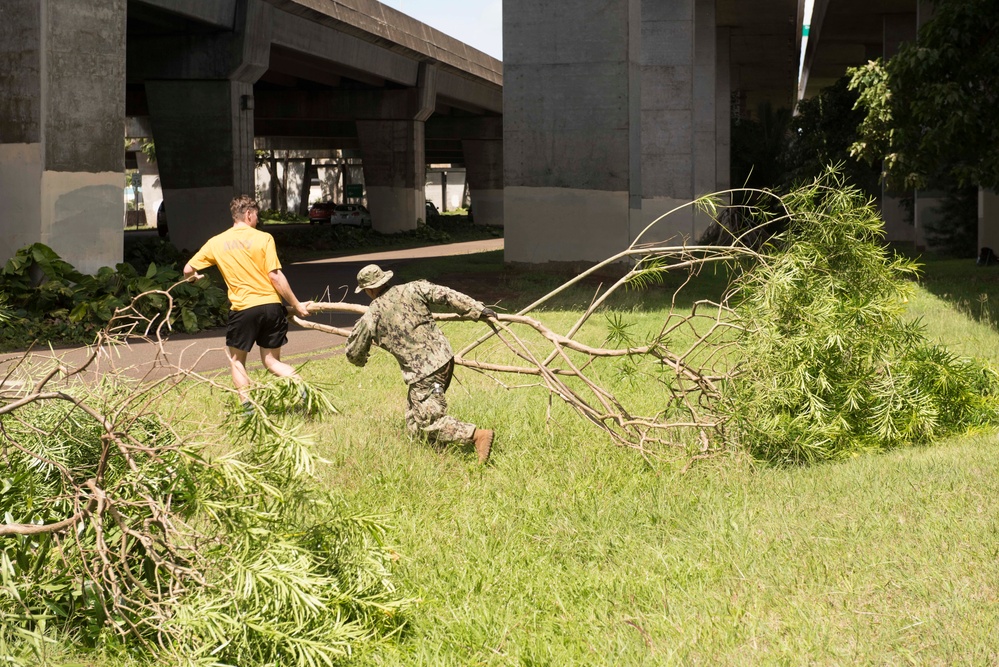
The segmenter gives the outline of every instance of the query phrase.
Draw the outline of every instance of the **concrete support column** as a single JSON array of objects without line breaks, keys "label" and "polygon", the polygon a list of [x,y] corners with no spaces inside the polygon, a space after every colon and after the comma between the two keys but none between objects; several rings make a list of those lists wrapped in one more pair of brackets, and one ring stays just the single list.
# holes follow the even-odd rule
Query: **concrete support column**
[{"label": "concrete support column", "polygon": [[157,162],[164,199],[169,205],[167,216],[171,241],[179,250],[195,251],[209,238],[231,225],[229,203],[233,196],[244,193],[254,195],[252,83],[224,80],[188,80],[184,81],[148,81],[145,87],[157,153]]},{"label": "concrete support column", "polygon": [[144,153],[138,150],[136,154],[137,166],[141,179],[146,225],[155,226],[157,219],[157,213],[162,203],[163,199],[158,169],[156,163],[151,161]]},{"label": "concrete support column", "polygon": [[[698,167],[695,151],[714,124],[714,76],[696,84],[697,98],[695,102],[695,79],[707,72],[705,63],[695,68],[695,49],[704,30],[695,31],[695,10],[700,0],[676,0],[668,3],[643,2],[642,7],[642,100],[641,104],[642,154],[642,212],[632,220],[632,237],[659,217],[690,201],[695,195],[695,183],[707,180],[707,167]],[[695,234],[694,212],[689,206],[672,213],[644,236],[642,240],[678,243],[692,239]],[[698,107],[712,110],[705,124],[694,126],[695,113]],[[703,52],[707,45],[697,51],[703,60],[709,59]],[[708,104],[704,96],[710,90],[712,103]],[[713,50],[714,38],[709,42]]]},{"label": "concrete support column", "polygon": [[425,149],[424,122],[414,120],[358,120],[356,124],[362,154],[365,187],[373,228],[379,232],[390,233],[415,229],[417,225],[417,218],[425,218]]},{"label": "concrete support column", "polygon": [[630,244],[630,215],[641,206],[641,147],[639,55],[642,42],[640,0],[622,0],[551,3],[532,0],[505,0],[503,16],[504,43],[503,154],[504,183],[505,259],[510,262],[601,261]]},{"label": "concrete support column", "polygon": [[978,199],[978,248],[988,247],[999,255],[999,193],[994,191],[980,188]]},{"label": "concrete support column", "polygon": [[232,31],[219,33],[154,35],[130,40],[130,77],[144,83],[170,233],[170,240],[178,249],[194,252],[210,237],[231,225],[229,204],[234,195],[245,194],[254,195],[254,107],[253,84],[268,70],[274,7],[263,0],[241,0],[234,4]]},{"label": "concrete support column", "polygon": [[[693,123],[694,131],[692,154],[694,161],[694,175],[693,194],[694,198],[717,191],[717,137],[716,128],[717,116],[716,112],[717,35],[715,0],[696,0],[695,8],[694,33]],[[689,240],[696,241],[703,233],[711,222],[711,218],[703,212],[694,211],[693,227]]]},{"label": "concrete support column", "polygon": [[385,233],[391,233],[416,229],[418,219],[426,218],[425,187],[426,181],[425,122],[433,113],[436,102],[438,68],[431,63],[420,63],[416,87],[405,91],[404,118],[399,118],[398,94],[383,95],[379,117],[375,119],[358,120],[356,124],[362,159],[366,194],[371,215],[373,229]]},{"label": "concrete support column", "polygon": [[720,191],[731,188],[731,78],[730,43],[731,29],[727,27],[718,27],[716,31],[715,108],[715,133],[716,189]]},{"label": "concrete support column", "polygon": [[[914,190],[913,195],[914,201],[913,228],[914,245],[917,250],[924,250],[927,246],[926,232],[929,225],[936,221],[939,216],[937,210],[944,193],[932,189],[934,185],[931,181],[928,188],[921,190]],[[931,0],[916,0],[916,28],[917,32],[924,24],[932,18],[934,11]]]},{"label": "concrete support column", "polygon": [[473,205],[473,216],[475,224],[502,226],[504,222],[503,169],[503,148],[501,140],[462,140],[462,148],[465,159],[466,175]]},{"label": "concrete support column", "polygon": [[76,0],[4,0],[0,5],[0,263],[7,260],[22,246],[37,242],[45,243],[81,271],[92,273],[99,268],[120,262],[123,254],[124,178],[125,0],[106,0],[100,3],[81,3]]}]

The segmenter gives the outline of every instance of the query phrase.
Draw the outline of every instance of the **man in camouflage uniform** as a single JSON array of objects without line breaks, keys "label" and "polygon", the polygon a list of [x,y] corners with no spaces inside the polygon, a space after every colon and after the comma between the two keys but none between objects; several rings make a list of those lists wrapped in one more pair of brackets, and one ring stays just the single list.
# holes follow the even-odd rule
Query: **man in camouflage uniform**
[{"label": "man in camouflage uniform", "polygon": [[436,324],[429,308],[430,304],[446,305],[461,315],[469,315],[475,319],[495,317],[495,312],[465,294],[423,280],[387,287],[394,273],[382,270],[373,263],[361,269],[357,276],[358,286],[354,292],[364,292],[373,300],[367,312],[354,326],[346,344],[346,354],[349,361],[358,366],[365,366],[372,343],[390,352],[398,362],[408,389],[407,429],[413,436],[421,432],[430,439],[446,443],[474,444],[479,463],[485,463],[489,456],[495,431],[459,421],[446,414],[447,404],[444,395],[450,383],[454,367],[454,354],[448,341]]}]

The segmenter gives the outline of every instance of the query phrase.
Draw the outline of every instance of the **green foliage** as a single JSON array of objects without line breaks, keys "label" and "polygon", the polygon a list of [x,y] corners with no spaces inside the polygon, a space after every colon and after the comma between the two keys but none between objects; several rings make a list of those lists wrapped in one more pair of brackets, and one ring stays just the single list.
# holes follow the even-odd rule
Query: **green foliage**
[{"label": "green foliage", "polygon": [[[48,246],[37,243],[21,249],[8,261],[0,274],[0,292],[8,310],[10,325],[0,330],[0,349],[24,348],[39,340],[49,343],[92,344],[98,331],[110,321],[116,310],[129,304],[135,296],[145,292],[166,290],[184,277],[171,265],[161,266],[151,262],[142,273],[129,263],[120,263],[115,268],[103,267],[94,275],[83,274],[62,259]],[[226,293],[210,280],[179,284],[170,291],[174,302],[170,317],[170,327],[183,332],[194,332],[224,323],[227,310]],[[167,297],[163,294],[152,294],[140,305],[154,318],[158,312],[167,312]]]},{"label": "green foliage", "polygon": [[876,61],[852,70],[852,87],[860,92],[860,103],[867,113],[855,151],[873,163],[883,159],[889,185],[899,190],[934,185],[938,179],[964,186],[999,187],[999,157],[995,148],[999,142],[999,5],[992,0],[935,0],[933,15],[921,28],[916,41],[902,44],[897,54],[886,62]]},{"label": "green foliage", "polygon": [[931,218],[926,224],[926,240],[935,253],[962,258],[975,258],[978,251],[978,189],[973,187],[953,187],[945,190],[939,205],[934,209],[939,218]]},{"label": "green foliage", "polygon": [[786,179],[787,170],[786,157],[792,116],[789,110],[784,108],[775,109],[768,103],[760,106],[755,118],[733,118],[731,130],[732,156],[731,176],[734,185],[750,188],[778,188]]},{"label": "green foliage", "polygon": [[[8,523],[53,523],[72,515],[91,489],[101,500],[90,516],[66,532],[0,539],[0,644],[13,665],[35,665],[55,637],[69,637],[78,645],[105,648],[123,641],[143,663],[250,667],[254,665],[334,665],[365,641],[400,631],[409,602],[394,591],[389,566],[395,555],[383,546],[385,530],[381,517],[351,513],[341,500],[316,488],[308,439],[288,428],[288,415],[270,414],[274,428],[249,432],[232,427],[224,447],[184,442],[155,415],[138,413],[136,406],[145,404],[140,387],[107,381],[95,388],[72,387],[90,404],[100,406],[111,422],[107,429],[71,403],[31,402],[5,422],[0,510]],[[300,381],[293,385],[294,395],[310,395],[306,410],[321,418],[330,404],[318,388]],[[256,390],[261,404],[287,406],[287,381]],[[108,430],[122,440],[109,448]],[[230,425],[242,419],[238,411],[228,416]]]},{"label": "green foliage", "polygon": [[[492,379],[460,367],[448,396],[453,415],[498,429],[491,465],[478,470],[470,453],[454,448],[441,449],[408,440],[403,422],[405,396],[394,358],[377,354],[360,370],[339,355],[312,362],[314,377],[336,377],[346,388],[338,404],[351,426],[325,438],[325,425],[316,425],[317,454],[331,461],[318,469],[325,485],[342,490],[360,512],[395,510],[391,538],[401,554],[399,586],[424,598],[403,640],[359,652],[353,664],[368,667],[571,665],[575,667],[702,665],[775,665],[992,664],[999,611],[992,594],[998,581],[999,445],[994,431],[827,465],[792,467],[760,465],[737,453],[699,461],[684,473],[676,461],[645,461],[633,451],[608,447],[605,437],[539,388],[498,389]],[[640,330],[658,328],[672,290],[646,290],[622,316]],[[592,289],[580,289],[578,310],[544,310],[544,320],[567,330],[592,298]],[[950,328],[968,319],[938,300],[928,317]],[[526,305],[549,290],[524,281],[519,298]],[[999,334],[982,326],[976,338],[984,347],[999,350]],[[648,393],[647,384],[638,383],[628,398]],[[981,273],[964,262],[963,276]],[[464,328],[452,326],[448,334],[453,340]]]},{"label": "green foliage", "polygon": [[145,272],[150,264],[154,263],[158,266],[182,266],[186,259],[174,245],[166,240],[158,237],[143,237],[126,235],[124,247],[124,254],[123,261],[131,265],[138,272]]},{"label": "green foliage", "polygon": [[157,160],[156,155],[155,143],[151,140],[145,139],[140,142],[140,150],[146,157],[150,163],[156,163]]},{"label": "green foliage", "polygon": [[980,363],[958,358],[927,342],[920,326],[902,317],[916,267],[911,261],[889,254],[882,245],[882,224],[873,207],[855,188],[847,187],[839,174],[832,173],[782,198],[788,213],[788,227],[761,261],[738,281],[732,299],[747,329],[742,343],[746,359],[733,383],[733,416],[741,435],[741,443],[757,457],[781,463],[799,463],[841,458],[858,452],[927,441],[940,436],[999,421],[999,375]]},{"label": "green foliage", "polygon": [[307,222],[309,217],[300,215],[291,211],[282,212],[276,209],[264,209],[259,212],[259,219],[266,222],[274,221],[275,222]]},{"label": "green foliage", "polygon": [[838,164],[846,180],[862,190],[868,196],[880,196],[879,171],[851,156],[850,147],[858,139],[858,127],[864,119],[864,113],[857,108],[858,94],[848,89],[848,77],[843,77],[834,84],[825,88],[812,98],[800,101],[790,122],[791,130],[786,160],[787,172],[783,181],[781,191],[786,191],[819,177],[825,172],[828,165]]}]

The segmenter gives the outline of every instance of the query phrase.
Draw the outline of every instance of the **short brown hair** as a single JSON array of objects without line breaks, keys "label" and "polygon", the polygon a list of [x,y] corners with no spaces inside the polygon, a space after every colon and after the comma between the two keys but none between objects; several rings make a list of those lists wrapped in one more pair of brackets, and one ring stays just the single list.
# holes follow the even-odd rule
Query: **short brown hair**
[{"label": "short brown hair", "polygon": [[231,213],[233,220],[243,220],[249,210],[259,210],[259,206],[257,201],[248,195],[244,194],[234,198],[231,202],[230,207]]}]

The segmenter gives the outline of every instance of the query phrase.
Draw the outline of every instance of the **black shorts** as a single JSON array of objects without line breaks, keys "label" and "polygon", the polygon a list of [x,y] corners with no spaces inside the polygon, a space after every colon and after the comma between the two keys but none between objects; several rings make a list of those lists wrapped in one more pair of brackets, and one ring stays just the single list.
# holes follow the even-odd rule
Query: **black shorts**
[{"label": "black shorts", "polygon": [[253,307],[240,311],[230,310],[226,338],[226,346],[249,352],[255,343],[262,348],[271,349],[280,348],[286,344],[288,327],[286,312],[284,305],[271,303]]}]

